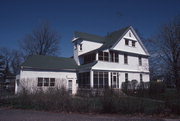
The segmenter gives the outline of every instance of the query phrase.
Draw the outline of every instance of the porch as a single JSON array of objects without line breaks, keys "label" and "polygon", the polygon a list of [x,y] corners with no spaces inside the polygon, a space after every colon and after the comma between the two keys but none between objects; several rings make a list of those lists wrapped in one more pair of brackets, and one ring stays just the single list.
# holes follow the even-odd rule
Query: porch
[{"label": "porch", "polygon": [[120,89],[121,87],[121,85],[119,81],[120,80],[119,73],[117,72],[101,71],[93,70],[94,71],[90,70],[91,71],[78,73],[78,88],[81,89],[96,89],[94,90],[100,89],[104,89],[110,87],[114,89]]}]

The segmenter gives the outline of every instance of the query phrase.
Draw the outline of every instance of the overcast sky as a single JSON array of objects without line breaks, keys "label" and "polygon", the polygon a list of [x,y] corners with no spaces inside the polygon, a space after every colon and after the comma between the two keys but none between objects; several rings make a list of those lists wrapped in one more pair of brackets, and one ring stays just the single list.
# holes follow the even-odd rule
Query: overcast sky
[{"label": "overcast sky", "polygon": [[72,45],[71,41],[73,37],[73,32],[76,31],[86,32],[99,35],[104,36],[109,32],[131,25],[142,33],[143,37],[148,38],[154,35],[158,32],[158,28],[163,24],[166,23],[174,17],[180,14],[180,0],[0,0],[0,47],[5,47],[9,48],[18,49],[19,47],[19,40],[22,40],[26,34],[31,33],[32,29],[36,27],[41,21],[48,20],[56,30],[61,36],[61,56],[67,57],[72,56]]}]

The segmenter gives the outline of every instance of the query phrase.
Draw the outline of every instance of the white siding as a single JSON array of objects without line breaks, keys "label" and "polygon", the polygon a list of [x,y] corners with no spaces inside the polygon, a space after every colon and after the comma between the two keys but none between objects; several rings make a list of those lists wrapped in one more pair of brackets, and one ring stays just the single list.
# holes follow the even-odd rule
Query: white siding
[{"label": "white siding", "polygon": [[[77,41],[73,43],[78,45],[77,46],[75,50],[74,48],[74,58],[77,64],[80,65],[80,62],[81,64],[83,60],[78,57],[79,56],[83,54],[91,51],[97,49],[103,45],[100,43],[93,42],[85,40],[75,40]],[[80,44],[82,44],[82,50],[80,50]]]},{"label": "white siding", "polygon": [[[27,89],[30,91],[33,91],[37,89],[38,88],[37,83],[38,82],[37,79],[38,77],[49,78],[55,78],[55,87],[59,87],[63,86],[67,88],[68,86],[68,80],[72,80],[72,93],[75,94],[77,90],[77,86],[76,82],[77,78],[76,76],[76,72],[62,72],[46,71],[22,71],[21,69],[20,76],[20,83],[18,87],[17,91],[18,93],[21,89],[21,86],[20,85],[22,85]],[[49,87],[47,87],[42,87],[42,89],[45,89]]]},{"label": "white siding", "polygon": [[97,49],[103,45],[100,43],[93,42],[84,40],[81,42],[79,43],[82,44],[82,50],[79,49],[79,47],[78,45],[79,55],[80,55],[91,51]]},{"label": "white siding", "polygon": [[140,81],[140,74],[142,74],[143,80],[143,82],[149,82],[149,74],[143,73],[138,73],[124,72],[120,72],[119,79],[120,89],[121,87],[122,82],[125,82],[125,73],[128,73],[128,81],[137,80],[139,83]]},{"label": "white siding", "polygon": [[99,61],[98,61],[96,65],[93,66],[92,69],[108,70],[123,71],[127,71],[142,72],[149,72],[149,67],[148,58],[143,58],[142,56],[142,66],[139,66],[138,56],[129,56],[128,54],[128,64],[124,64],[124,56],[123,54],[119,54],[119,62],[117,63],[113,62]]},{"label": "white siding", "polygon": [[[135,36],[130,29],[119,42],[115,45],[113,49],[115,50],[128,52],[132,53],[143,54],[141,55],[146,55],[146,53]],[[133,46],[130,44],[132,44],[130,40],[129,45],[130,46],[125,45],[125,38],[134,40],[135,42],[136,40],[136,46],[135,47],[131,47]],[[131,32],[131,37],[129,37],[129,32]]]}]

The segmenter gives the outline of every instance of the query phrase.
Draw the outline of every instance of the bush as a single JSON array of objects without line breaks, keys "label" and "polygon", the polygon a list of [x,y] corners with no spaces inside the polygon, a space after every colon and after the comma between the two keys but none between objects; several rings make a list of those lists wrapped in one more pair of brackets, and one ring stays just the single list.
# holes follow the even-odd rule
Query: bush
[{"label": "bush", "polygon": [[164,93],[166,88],[166,87],[165,83],[161,82],[150,82],[150,84],[149,91],[150,95],[154,95],[155,93],[155,95],[160,93]]}]

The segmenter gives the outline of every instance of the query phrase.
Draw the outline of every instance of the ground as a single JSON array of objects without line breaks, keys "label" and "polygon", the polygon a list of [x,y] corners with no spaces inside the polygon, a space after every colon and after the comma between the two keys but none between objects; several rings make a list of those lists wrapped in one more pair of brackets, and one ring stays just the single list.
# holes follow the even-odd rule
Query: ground
[{"label": "ground", "polygon": [[140,117],[136,116],[136,117],[132,116],[128,116],[110,115],[99,115],[81,114],[71,113],[73,114],[61,113],[44,112],[40,111],[24,110],[13,109],[3,108],[1,108],[0,111],[0,121],[180,121],[180,120],[176,119],[162,119],[147,117]]}]

